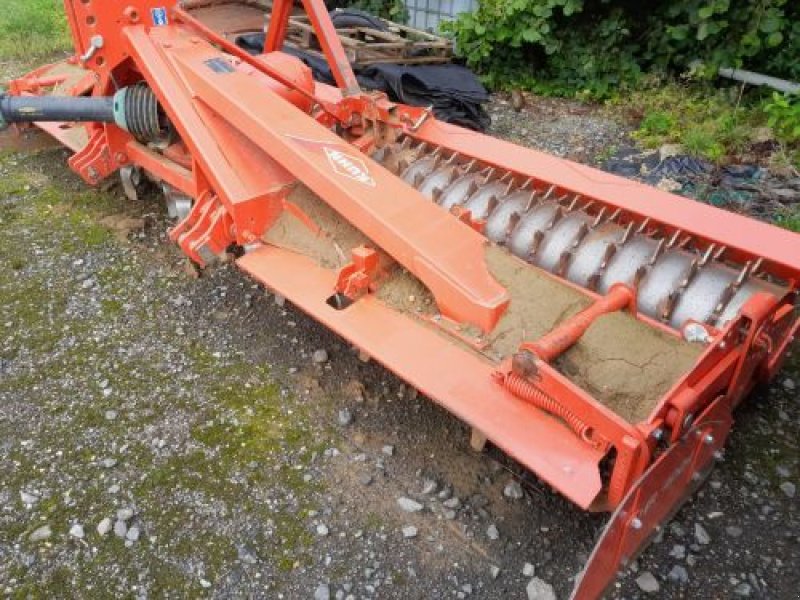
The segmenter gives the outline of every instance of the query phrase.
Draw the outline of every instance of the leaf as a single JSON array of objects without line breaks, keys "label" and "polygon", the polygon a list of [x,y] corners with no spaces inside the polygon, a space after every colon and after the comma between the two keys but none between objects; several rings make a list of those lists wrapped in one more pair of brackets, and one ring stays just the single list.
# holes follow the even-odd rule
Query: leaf
[{"label": "leaf", "polygon": [[698,10],[698,17],[701,19],[708,19],[713,16],[714,12],[713,7],[709,6],[705,6]]},{"label": "leaf", "polygon": [[686,39],[690,28],[686,25],[670,27],[669,26],[668,31],[672,39],[678,41],[682,41]]},{"label": "leaf", "polygon": [[528,28],[522,32],[522,38],[526,41],[531,43],[541,41],[542,37],[541,33],[535,28]]},{"label": "leaf", "polygon": [[775,47],[781,44],[784,38],[782,33],[780,31],[776,31],[772,33],[767,37],[766,43],[768,47]]},{"label": "leaf", "polygon": [[774,16],[771,16],[764,19],[761,23],[760,28],[762,32],[767,33],[772,33],[778,31],[781,27],[782,20],[778,17]]}]

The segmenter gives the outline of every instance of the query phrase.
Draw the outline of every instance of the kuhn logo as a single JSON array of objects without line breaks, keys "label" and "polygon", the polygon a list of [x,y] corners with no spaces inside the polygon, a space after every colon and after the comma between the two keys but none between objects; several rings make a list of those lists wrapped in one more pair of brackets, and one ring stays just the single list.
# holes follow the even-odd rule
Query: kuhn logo
[{"label": "kuhn logo", "polygon": [[375,187],[376,183],[374,179],[371,175],[365,162],[360,158],[348,154],[338,150],[326,147],[324,150],[333,169],[337,174],[350,178],[364,185]]}]

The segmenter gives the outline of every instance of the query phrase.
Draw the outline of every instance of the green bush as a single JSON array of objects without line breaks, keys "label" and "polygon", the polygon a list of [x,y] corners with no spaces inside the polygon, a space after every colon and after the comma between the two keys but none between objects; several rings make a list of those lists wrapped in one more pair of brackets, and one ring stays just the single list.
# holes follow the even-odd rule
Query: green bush
[{"label": "green bush", "polygon": [[699,74],[712,75],[722,65],[762,70],[779,77],[800,78],[800,3],[796,0],[577,0],[482,0],[476,13],[465,13],[447,27],[456,35],[460,52],[471,66],[482,72],[492,87],[523,86],[542,92],[580,94],[598,97],[608,97],[639,80],[644,71],[687,71],[692,65]]},{"label": "green bush", "polygon": [[775,92],[771,101],[765,104],[764,109],[768,117],[768,123],[780,140],[789,143],[800,142],[800,95],[796,94],[791,95],[787,94],[782,94]]},{"label": "green bush", "polygon": [[633,134],[645,147],[657,148],[663,144],[674,143],[681,144],[686,152],[715,161],[745,153],[758,130],[767,126],[767,116],[759,102],[740,103],[738,98],[707,84],[697,83],[690,85],[654,78],[645,78],[637,88],[608,102],[615,114],[626,114],[639,121],[639,129]]}]

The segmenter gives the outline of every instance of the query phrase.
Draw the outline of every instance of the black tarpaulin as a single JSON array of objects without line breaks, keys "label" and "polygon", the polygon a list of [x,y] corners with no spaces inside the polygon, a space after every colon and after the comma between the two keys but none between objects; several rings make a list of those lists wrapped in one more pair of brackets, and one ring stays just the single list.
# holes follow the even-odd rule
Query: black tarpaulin
[{"label": "black tarpaulin", "polygon": [[[490,119],[482,105],[489,100],[489,93],[470,69],[456,64],[422,65],[375,64],[354,69],[360,85],[366,89],[383,91],[394,101],[414,106],[432,106],[437,118],[472,129],[483,131],[490,125]],[[283,51],[299,58],[311,68],[315,79],[324,83],[335,84],[332,73],[324,58],[287,45]],[[263,52],[265,35],[261,33],[238,36],[236,44],[253,55]]]}]

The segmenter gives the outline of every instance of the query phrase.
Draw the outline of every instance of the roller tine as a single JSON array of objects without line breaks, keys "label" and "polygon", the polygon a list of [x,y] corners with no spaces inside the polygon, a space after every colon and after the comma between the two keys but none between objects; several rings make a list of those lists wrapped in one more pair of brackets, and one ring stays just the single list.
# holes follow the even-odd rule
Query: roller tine
[{"label": "roller tine", "polygon": [[635,233],[639,234],[643,233],[649,225],[651,220],[648,216],[640,225]]},{"label": "roller tine", "polygon": [[489,199],[487,205],[487,215],[491,215],[496,209],[500,203],[498,198],[496,195],[492,195]]},{"label": "roller tine", "polygon": [[687,271],[686,275],[679,286],[681,290],[685,289],[695,277],[699,271],[701,266],[700,258],[694,257]]},{"label": "roller tine", "polygon": [[759,257],[756,261],[751,270],[750,275],[755,276],[759,270],[760,270],[763,265],[763,261],[764,261],[763,257]]},{"label": "roller tine", "polygon": [[598,213],[594,221],[591,226],[591,230],[596,228],[600,225],[603,220],[603,218],[607,209],[607,207],[603,206]]},{"label": "roller tine", "polygon": [[734,283],[735,289],[739,289],[749,277],[754,264],[753,261],[748,261],[741,270],[738,275]]},{"label": "roller tine", "polygon": [[735,295],[738,288],[735,281],[726,287],[722,294],[718,303],[715,307],[712,313],[706,321],[709,324],[715,324],[724,310],[733,298]]},{"label": "roller tine", "polygon": [[534,191],[532,191],[524,208],[524,212],[528,212],[533,206],[534,205],[536,200],[537,193],[534,189]]},{"label": "roller tine", "polygon": [[551,185],[551,186],[544,195],[543,200],[549,200],[552,195],[556,189],[556,185]]},{"label": "roller tine", "polygon": [[678,241],[679,238],[683,231],[679,229],[674,232],[669,241],[667,247],[670,249],[674,247]]},{"label": "roller tine", "polygon": [[699,266],[705,266],[711,258],[716,248],[716,244],[712,243],[707,249],[703,255]]},{"label": "roller tine", "polygon": [[534,182],[535,181],[533,177],[529,177],[522,185],[519,190],[525,190],[530,187],[531,187]]},{"label": "roller tine", "polygon": [[513,175],[511,171],[507,171],[499,178],[498,182],[503,183],[508,180],[513,180]]},{"label": "roller tine", "polygon": [[422,142],[416,147],[416,151],[419,153],[424,153],[428,151],[429,145],[427,142]]},{"label": "roller tine", "polygon": [[653,266],[664,252],[666,244],[667,243],[665,237],[659,240],[656,248],[653,253],[652,257],[649,261],[649,265]]},{"label": "roller tine", "polygon": [[635,224],[633,221],[629,222],[623,235],[619,243],[621,245],[625,245],[631,238],[633,234],[633,231]]},{"label": "roller tine", "polygon": [[515,184],[515,182],[513,179],[509,181],[507,186],[503,194],[505,196],[509,195],[511,192]]},{"label": "roller tine", "polygon": [[531,246],[528,256],[531,260],[535,256],[539,249],[545,237],[545,235],[542,231],[538,231],[534,234]]},{"label": "roller tine", "polygon": [[429,155],[436,158],[442,156],[443,150],[441,146],[437,146],[434,151]]},{"label": "roller tine", "polygon": [[622,209],[618,208],[608,217],[607,221],[610,222],[615,222],[619,217],[622,213]]},{"label": "roller tine", "polygon": [[693,238],[689,235],[687,235],[682,241],[678,243],[678,247],[682,249],[686,249],[690,244],[692,241],[693,243]]},{"label": "roller tine", "polygon": [[633,288],[637,289],[648,273],[649,269],[647,265],[641,265],[634,274],[633,281]]},{"label": "roller tine", "polygon": [[494,176],[497,170],[493,167],[489,167],[486,169],[486,173],[484,179],[484,184],[488,184]]},{"label": "roller tine", "polygon": [[591,199],[587,201],[587,203],[582,206],[581,206],[579,210],[586,212],[590,212],[590,210],[596,203],[596,201]]},{"label": "roller tine", "polygon": [[457,159],[461,157],[460,156],[458,152],[453,152],[448,159],[447,158],[444,164],[449,165],[450,165],[454,164]]},{"label": "roller tine", "polygon": [[464,167],[464,173],[467,174],[471,173],[477,164],[477,160],[473,159],[471,159]]},{"label": "roller tine", "polygon": [[519,212],[515,212],[510,216],[508,225],[506,229],[506,233],[505,238],[508,239],[511,235],[515,228],[516,228],[522,217]]},{"label": "roller tine", "polygon": [[573,197],[573,198],[568,206],[567,211],[570,212],[574,211],[575,208],[579,202],[581,198],[582,197],[578,194]]},{"label": "roller tine", "polygon": [[723,245],[714,253],[713,260],[717,261],[721,259],[724,254],[727,250],[727,246]]},{"label": "roller tine", "polygon": [[560,256],[554,273],[558,276],[563,277],[570,262],[573,255],[572,251],[566,249]]},{"label": "roller tine", "polygon": [[403,139],[399,146],[400,151],[401,150],[406,150],[410,148],[411,144],[411,138],[406,136]]},{"label": "roller tine", "polygon": [[618,250],[618,246],[614,244],[609,244],[606,248],[603,258],[601,262],[600,267],[601,271],[605,269],[611,260]]},{"label": "roller tine", "polygon": [[670,293],[664,303],[661,313],[660,317],[663,322],[667,322],[675,308],[681,295],[681,290],[675,290]]},{"label": "roller tine", "polygon": [[563,207],[558,207],[546,228],[544,229],[548,230],[552,229],[558,221],[559,221],[565,216],[565,212]]},{"label": "roller tine", "polygon": [[601,280],[602,276],[611,260],[618,250],[618,246],[614,244],[607,245],[601,262],[594,273],[589,278],[587,281],[587,287],[591,290],[596,290],[598,285]]},{"label": "roller tine", "polygon": [[571,245],[572,249],[577,249],[583,241],[590,231],[590,227],[586,223],[582,223]]}]

